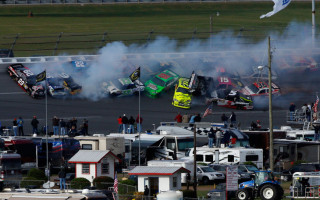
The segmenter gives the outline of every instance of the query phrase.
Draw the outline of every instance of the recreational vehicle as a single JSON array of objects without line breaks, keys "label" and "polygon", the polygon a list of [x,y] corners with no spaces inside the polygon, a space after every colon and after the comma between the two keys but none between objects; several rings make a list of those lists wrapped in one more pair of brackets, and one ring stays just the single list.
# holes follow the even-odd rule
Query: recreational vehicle
[{"label": "recreational vehicle", "polygon": [[[263,150],[261,149],[249,148],[217,148],[201,147],[197,147],[196,160],[199,163],[204,163],[208,164],[212,163],[219,164],[242,164],[246,162],[253,162],[260,169],[264,168],[263,167]],[[186,154],[186,158],[193,159],[193,152],[194,152],[193,148],[190,148],[188,152]]]}]

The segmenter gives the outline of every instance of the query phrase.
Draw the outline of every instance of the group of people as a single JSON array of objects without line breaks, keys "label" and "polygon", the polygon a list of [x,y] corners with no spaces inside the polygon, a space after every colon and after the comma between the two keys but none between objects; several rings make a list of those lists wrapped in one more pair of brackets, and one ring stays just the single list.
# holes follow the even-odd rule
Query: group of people
[{"label": "group of people", "polygon": [[202,119],[199,113],[191,114],[187,114],[187,113],[183,115],[179,114],[181,113],[179,111],[178,113],[175,117],[174,120],[178,123],[192,123],[190,124],[197,122],[201,122],[201,118]]},{"label": "group of people", "polygon": [[236,129],[237,125],[236,114],[232,111],[230,116],[228,117],[224,112],[221,116],[221,120],[224,125],[225,128],[227,128],[229,123],[229,119],[230,121],[230,127],[235,127]]},{"label": "group of people", "polygon": [[301,108],[300,116],[299,117],[296,109],[296,105],[294,103],[290,103],[289,110],[289,120],[292,121],[305,120],[309,122],[312,120],[317,120],[317,116],[315,112],[313,116],[312,113],[312,112],[314,105],[309,103],[310,104],[305,103]]},{"label": "group of people", "polygon": [[19,119],[15,118],[12,122],[12,128],[11,130],[11,126],[9,126],[7,127],[2,125],[0,121],[0,134],[10,134],[10,132],[12,129],[14,136],[24,136],[24,121],[22,117],[17,118]]},{"label": "group of people", "polygon": [[83,120],[82,124],[81,124],[79,129],[78,130],[77,123],[78,125],[78,121],[74,116],[72,119],[68,120],[65,121],[62,117],[60,120],[57,116],[54,116],[52,119],[53,135],[57,136],[61,135],[62,136],[66,135],[66,134],[72,137],[79,135],[88,135],[88,121],[85,117]]},{"label": "group of people", "polygon": [[208,147],[210,148],[217,147],[215,148],[220,148],[222,143],[223,144],[226,146],[228,146],[231,144],[235,144],[236,142],[236,138],[232,137],[232,136],[228,130],[227,130],[223,132],[221,129],[222,128],[216,127],[218,128],[211,128],[209,132],[208,133]]},{"label": "group of people", "polygon": [[119,116],[117,120],[118,122],[119,127],[118,130],[119,133],[125,133],[134,134],[135,132],[135,130],[140,133],[141,131],[142,133],[142,126],[143,118],[138,114],[135,120],[133,116],[129,116],[131,117],[129,118],[125,115],[127,114],[123,114],[123,116]]}]

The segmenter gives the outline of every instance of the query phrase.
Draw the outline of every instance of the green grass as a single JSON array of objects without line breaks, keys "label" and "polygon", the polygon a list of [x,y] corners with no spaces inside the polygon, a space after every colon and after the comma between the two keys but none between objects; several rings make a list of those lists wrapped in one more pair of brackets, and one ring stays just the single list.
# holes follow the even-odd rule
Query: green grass
[{"label": "green grass", "polygon": [[[60,45],[63,43],[69,47],[71,42],[71,47],[82,40],[87,41],[80,44],[76,48],[83,49],[83,51],[94,48],[98,49],[101,44],[103,33],[107,32],[106,42],[117,41],[124,41],[125,44],[140,43],[145,43],[149,36],[149,32],[153,30],[153,33],[150,38],[153,39],[158,35],[164,35],[180,41],[188,40],[195,36],[197,38],[204,39],[209,37],[210,25],[210,15],[213,15],[213,34],[221,33],[221,31],[230,30],[234,31],[234,35],[238,35],[241,28],[243,30],[242,35],[247,36],[253,41],[258,41],[265,38],[271,29],[282,33],[291,21],[311,23],[311,2],[293,2],[284,10],[272,17],[264,19],[259,19],[259,16],[272,10],[273,2],[251,2],[249,3],[187,3],[143,4],[78,5],[60,5],[44,6],[40,5],[30,6],[0,6],[0,13],[1,22],[0,27],[0,48],[10,48],[17,34],[20,34],[15,47],[16,55],[37,54],[33,51],[29,52],[28,49],[50,49],[54,48],[59,34],[63,32]],[[69,35],[80,34],[94,34],[98,34],[93,37],[84,36],[72,37]],[[34,17],[27,17],[29,11],[32,11]],[[221,16],[215,16],[218,11]],[[42,38],[30,38],[30,36],[38,37]],[[41,44],[29,44],[31,43],[43,43]],[[195,29],[197,33],[194,35]]]}]

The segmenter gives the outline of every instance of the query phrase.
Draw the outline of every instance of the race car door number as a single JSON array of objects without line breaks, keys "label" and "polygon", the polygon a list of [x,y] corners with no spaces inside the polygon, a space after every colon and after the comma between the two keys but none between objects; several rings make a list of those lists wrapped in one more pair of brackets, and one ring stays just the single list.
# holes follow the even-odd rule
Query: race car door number
[{"label": "race car door number", "polygon": [[20,78],[18,81],[18,84],[22,86],[23,86],[25,82]]}]

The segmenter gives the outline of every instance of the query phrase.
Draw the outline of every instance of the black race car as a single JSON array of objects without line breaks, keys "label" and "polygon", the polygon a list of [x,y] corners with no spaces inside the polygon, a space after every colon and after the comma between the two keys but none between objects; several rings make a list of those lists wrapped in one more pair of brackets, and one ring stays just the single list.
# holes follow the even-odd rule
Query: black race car
[{"label": "black race car", "polygon": [[41,98],[45,96],[45,91],[43,85],[39,82],[36,81],[36,75],[34,75],[32,71],[27,67],[21,64],[13,64],[9,66],[8,67],[8,72],[11,78],[17,82],[20,87],[32,97],[35,98]]},{"label": "black race car", "polygon": [[63,72],[64,73],[60,73],[59,75],[63,80],[63,87],[64,85],[66,92],[67,90],[70,94],[74,95],[80,93],[82,89],[82,86],[81,86],[75,82],[73,78],[69,75]]}]

